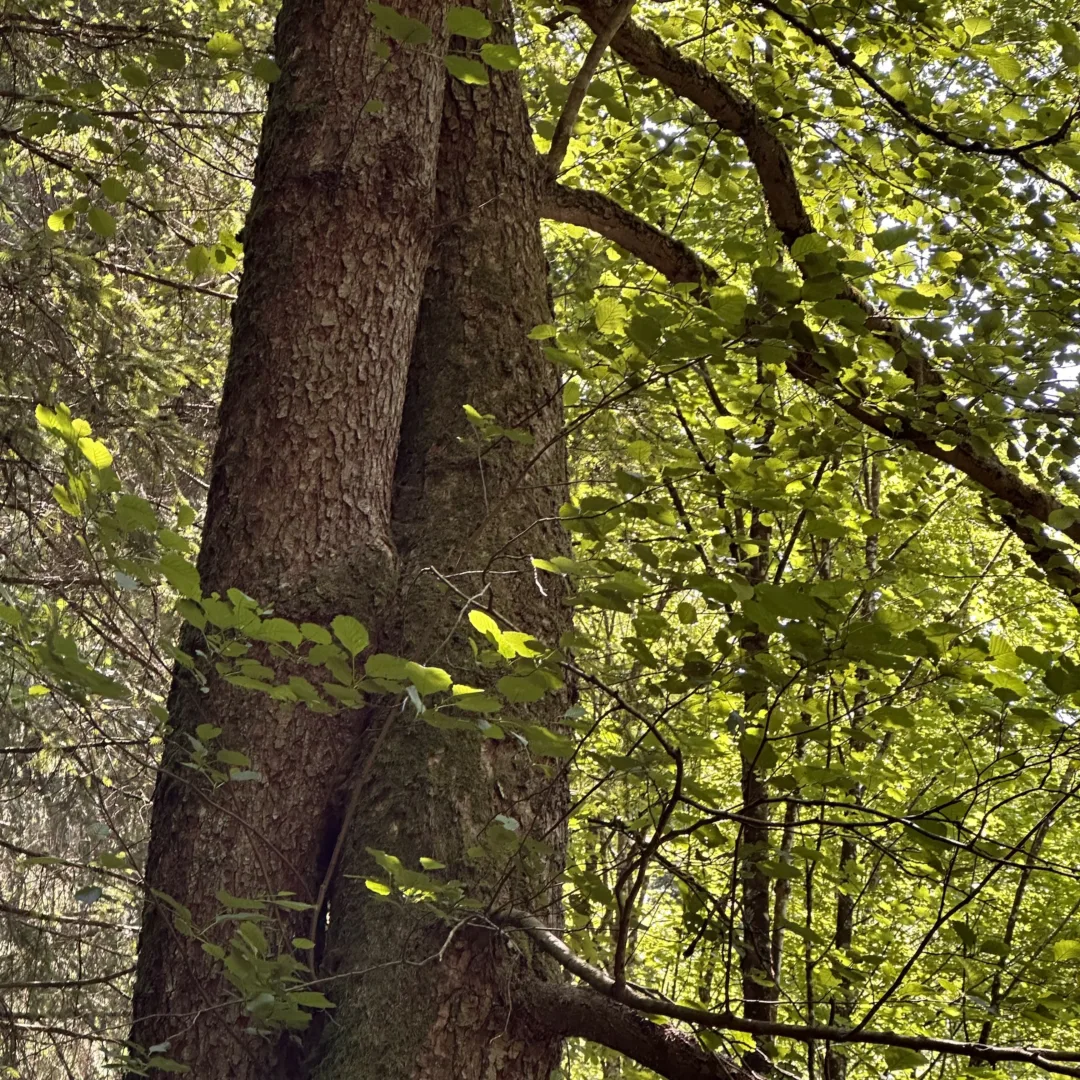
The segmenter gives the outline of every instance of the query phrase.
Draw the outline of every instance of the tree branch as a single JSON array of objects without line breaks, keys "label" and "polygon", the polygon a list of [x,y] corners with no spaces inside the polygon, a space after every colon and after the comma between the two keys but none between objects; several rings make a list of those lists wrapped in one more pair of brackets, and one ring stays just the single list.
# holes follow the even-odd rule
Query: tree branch
[{"label": "tree branch", "polygon": [[[664,41],[654,32],[627,18],[611,40],[614,50],[642,74],[667,86],[676,94],[698,105],[720,126],[742,140],[757,171],[771,219],[789,246],[797,239],[814,231],[809,214],[803,204],[787,149],[753,102],[724,80]],[[607,25],[612,5],[606,0],[582,0],[577,5],[585,22],[597,33]]]},{"label": "tree branch", "polygon": [[1012,147],[998,147],[984,141],[959,138],[946,130],[934,126],[915,114],[904,102],[890,93],[855,56],[850,50],[836,43],[773,0],[753,0],[760,6],[773,13],[829,53],[840,67],[853,73],[879,97],[890,109],[918,131],[940,143],[960,152],[1009,159],[1063,192],[1073,201],[1080,202],[1080,191],[1051,175],[1042,167],[1025,157],[1026,152],[1058,143],[1066,139],[1077,114],[1075,110],[1071,111],[1060,127],[1050,135]]},{"label": "tree branch", "polygon": [[533,978],[519,984],[515,991],[515,1004],[549,1030],[565,1037],[579,1037],[616,1051],[668,1080],[749,1080],[755,1075],[732,1062],[703,1048],[687,1033],[673,1024],[659,1025],[632,1008],[585,987]]},{"label": "tree branch", "polygon": [[547,157],[547,163],[553,175],[559,170],[567,151],[572,132],[589,86],[612,39],[631,11],[635,0],[618,0],[605,27],[598,31],[582,65],[570,86],[567,100],[557,122]]},{"label": "tree branch", "polygon": [[[1019,518],[1030,517],[1047,526],[1051,514],[1065,504],[1025,480],[991,453],[982,452],[950,429],[950,443],[938,442],[946,433],[928,410],[929,425],[924,429],[912,416],[878,409],[841,387],[830,371],[805,351],[797,351],[786,362],[788,374],[826,396],[851,417],[894,442],[906,442],[925,455],[959,470],[992,496],[1005,502]],[[716,283],[719,273],[683,242],[671,237],[619,205],[616,201],[599,193],[552,184],[543,197],[541,211],[545,217],[591,229],[604,235],[665,275],[672,282]],[[1055,585],[1071,579],[1073,585],[1063,589],[1069,596],[1080,587],[1080,575],[1069,566],[1055,565]],[[923,357],[916,374],[930,386],[942,386],[942,376]],[[1075,542],[1080,543],[1080,521],[1061,530]],[[884,333],[893,338],[902,332],[879,318]],[[868,308],[868,304],[854,289],[849,295]]]},{"label": "tree branch", "polygon": [[688,282],[712,284],[719,283],[720,277],[716,270],[686,244],[645,221],[608,196],[582,188],[574,188],[552,182],[545,189],[541,197],[541,215],[547,219],[588,229],[601,235],[629,251],[643,262],[659,271],[672,283]]},{"label": "tree branch", "polygon": [[[522,930],[563,968],[579,978],[600,995],[644,1014],[664,1017],[715,1030],[741,1031],[756,1036],[790,1038],[801,1042],[820,1041],[888,1046],[970,1059],[990,1063],[1009,1061],[1022,1062],[1053,1074],[1080,1078],[1080,1067],[1071,1063],[1080,1063],[1080,1053],[1043,1048],[998,1046],[918,1035],[906,1035],[894,1032],[744,1019],[727,1012],[716,1012],[683,1005],[660,996],[653,996],[626,984],[618,984],[611,976],[574,953],[554,931],[529,914],[511,911],[491,916],[497,924]],[[584,997],[582,1004],[591,1009]]]}]

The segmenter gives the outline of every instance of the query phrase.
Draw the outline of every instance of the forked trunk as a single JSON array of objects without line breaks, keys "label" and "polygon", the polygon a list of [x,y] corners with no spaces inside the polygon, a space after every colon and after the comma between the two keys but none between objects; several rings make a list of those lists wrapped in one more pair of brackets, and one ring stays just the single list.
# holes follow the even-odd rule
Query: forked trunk
[{"label": "forked trunk", "polygon": [[[550,318],[538,219],[536,177],[527,117],[516,75],[492,72],[490,88],[448,84],[444,105],[432,267],[427,277],[405,408],[394,510],[394,533],[403,564],[397,649],[478,687],[506,672],[477,666],[468,638],[489,649],[467,620],[468,597],[551,645],[568,623],[558,578],[539,579],[529,559],[564,547],[556,520],[566,481],[557,375],[527,332]],[[547,1080],[557,1060],[558,1038],[529,1026],[514,1005],[515,973],[533,963],[524,939],[511,946],[490,932],[439,921],[425,908],[380,902],[362,879],[384,877],[368,849],[390,852],[416,871],[423,856],[447,865],[432,877],[465,881],[472,896],[495,903],[513,903],[557,920],[557,876],[562,866],[567,785],[560,761],[542,757],[508,732],[501,740],[433,726],[408,709],[392,718],[348,839],[347,873],[330,904],[328,960],[336,971],[358,973],[342,981],[318,1080]],[[463,411],[464,404],[532,434],[532,445],[480,436]],[[564,691],[505,714],[503,720],[551,725],[567,705]],[[510,40],[503,24],[494,40]]]}]

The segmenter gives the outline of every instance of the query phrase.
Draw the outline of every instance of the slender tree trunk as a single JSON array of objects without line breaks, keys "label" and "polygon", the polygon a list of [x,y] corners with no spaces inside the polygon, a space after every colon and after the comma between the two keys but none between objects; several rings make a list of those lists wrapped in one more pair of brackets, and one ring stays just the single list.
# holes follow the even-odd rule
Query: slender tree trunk
[{"label": "slender tree trunk", "polygon": [[[465,619],[466,597],[552,645],[568,623],[558,579],[539,581],[528,557],[565,547],[555,520],[566,482],[556,371],[526,334],[549,318],[545,262],[538,230],[538,177],[518,77],[492,72],[490,88],[448,84],[444,104],[433,259],[425,289],[406,400],[394,511],[394,532],[403,567],[396,635],[399,650],[451,671],[457,681],[486,686],[506,670],[478,665],[468,639],[490,649]],[[329,906],[329,969],[359,973],[338,983],[337,1007],[316,1076],[321,1080],[481,1080],[546,1080],[557,1060],[559,1039],[515,1010],[514,985],[531,961],[522,937],[510,946],[494,934],[441,921],[426,908],[379,902],[361,879],[381,875],[369,849],[392,852],[414,871],[425,856],[447,865],[433,877],[465,881],[471,896],[495,905],[511,903],[559,920],[556,878],[563,864],[566,782],[558,761],[546,759],[512,737],[482,740],[476,731],[444,730],[406,712],[392,717],[347,840],[346,874]],[[480,439],[463,412],[464,404],[532,434],[533,444]],[[504,722],[556,723],[567,702],[564,691],[504,714]],[[510,28],[501,22],[493,40],[510,41]],[[493,4],[487,14],[497,23],[508,15]]]},{"label": "slender tree trunk", "polygon": [[[254,197],[246,230],[246,266],[233,315],[233,335],[199,566],[204,594],[236,587],[285,618],[323,622],[342,612],[367,620],[395,587],[396,574],[390,523],[392,483],[408,363],[430,245],[438,137],[444,82],[441,49],[442,0],[402,0],[397,7],[434,28],[434,42],[420,49],[395,45],[389,63],[373,52],[375,34],[363,3],[286,0],[278,21],[274,48],[284,73],[272,90],[256,168]],[[195,926],[206,927],[221,908],[217,890],[244,897],[290,891],[300,900],[314,901],[322,873],[328,800],[354,737],[355,718],[291,711],[211,677],[206,693],[181,669],[170,697],[171,737],[155,793],[147,881],[191,910]],[[152,899],[146,911],[136,981],[134,1039],[146,1046],[172,1040],[168,1055],[189,1064],[198,1080],[258,1080],[295,1075],[289,1041],[252,1036],[240,1009],[221,1005],[234,995],[170,908]],[[213,792],[183,765],[191,749],[185,735],[205,721],[223,729],[219,744],[246,753],[264,781],[228,784]],[[306,936],[311,914],[282,912],[272,948],[288,951],[291,936]],[[372,97],[384,102],[377,114],[362,108]],[[185,647],[194,652],[198,635],[188,633]]]},{"label": "slender tree trunk", "polygon": [[[840,861],[841,887],[837,895],[836,920],[834,941],[837,951],[846,958],[854,939],[856,909],[855,876],[857,869],[859,850],[853,832],[847,832],[842,839]],[[876,534],[867,537],[864,548],[864,563],[868,578],[861,614],[866,621],[872,620],[877,608],[874,577],[878,568],[878,538]],[[866,691],[860,688],[855,697],[852,724],[851,749],[856,752],[865,749],[868,737],[863,729],[866,715],[867,697]],[[849,1021],[854,1003],[850,979],[843,975],[837,994],[833,998],[830,1021],[843,1025]],[[879,460],[875,457],[865,466],[866,481],[865,504],[872,517],[877,518],[879,509],[881,476]],[[848,1062],[846,1050],[830,1045],[825,1058],[825,1080],[846,1080]],[[851,792],[853,802],[858,805],[863,797],[863,786],[859,783]],[[869,674],[865,668],[857,668],[855,677],[863,685]]]},{"label": "slender tree trunk", "polygon": [[[778,989],[772,962],[773,952],[770,923],[771,881],[761,865],[769,855],[770,792],[767,778],[759,760],[760,752],[743,750],[741,764],[742,818],[739,846],[739,868],[742,890],[742,951],[740,960],[743,1000],[743,1015],[749,1020],[775,1021]],[[770,556],[771,529],[760,522],[759,511],[753,510],[749,536],[759,549],[748,561],[748,580],[756,586],[767,579]],[[744,638],[742,644],[748,665],[768,647],[768,634],[759,631]],[[773,1050],[771,1038],[760,1037],[756,1040],[761,1053],[748,1056],[750,1066],[767,1069]],[[748,719],[758,707],[753,694],[746,694]],[[769,736],[766,728],[762,733],[763,740]]]}]

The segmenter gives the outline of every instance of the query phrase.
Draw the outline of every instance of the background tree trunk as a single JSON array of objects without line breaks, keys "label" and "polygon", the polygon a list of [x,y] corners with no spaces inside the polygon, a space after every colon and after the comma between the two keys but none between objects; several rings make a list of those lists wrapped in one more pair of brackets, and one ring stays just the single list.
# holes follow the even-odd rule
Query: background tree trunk
[{"label": "background tree trunk", "polygon": [[[538,226],[538,180],[525,109],[516,75],[493,73],[488,89],[449,82],[444,103],[433,261],[426,282],[404,416],[394,509],[394,533],[403,564],[397,650],[454,672],[457,680],[481,686],[506,672],[479,670],[471,652],[465,600],[425,568],[435,566],[454,586],[552,645],[569,623],[558,578],[538,582],[528,556],[566,549],[556,519],[566,482],[557,373],[527,335],[532,326],[549,321],[545,263]],[[315,1074],[323,1080],[448,1080],[499,1076],[500,1080],[546,1080],[557,1061],[558,1037],[528,1022],[513,1005],[515,973],[526,960],[489,933],[462,929],[446,945],[450,927],[417,906],[403,908],[376,900],[360,881],[346,878],[331,901],[328,933],[330,970],[358,972],[341,987],[324,1057]],[[389,850],[413,870],[424,855],[448,865],[437,877],[464,880],[473,894],[558,917],[556,877],[562,867],[567,786],[560,762],[541,758],[510,736],[498,741],[434,727],[407,712],[393,717],[349,837],[345,870],[362,878],[381,875],[367,849]],[[483,445],[463,414],[464,403],[534,435],[532,447],[506,439]],[[545,725],[557,721],[567,702],[563,692],[518,709],[518,718]],[[520,824],[512,832],[494,819],[500,814]],[[468,849],[487,844],[490,854],[479,860]],[[497,29],[494,41],[512,40],[506,24]]]},{"label": "background tree trunk", "polygon": [[[336,0],[285,2],[274,43],[284,74],[273,88],[262,137],[246,237],[246,264],[233,316],[234,330],[199,566],[204,594],[236,587],[293,621],[325,622],[340,612],[369,620],[397,581],[389,522],[392,482],[407,368],[430,243],[437,145],[444,77],[440,47],[394,48],[389,62],[371,50],[376,36],[364,6]],[[247,897],[292,890],[300,900],[314,901],[322,874],[328,800],[353,742],[354,719],[275,707],[267,698],[211,680],[206,694],[181,670],[170,698],[171,738],[155,792],[147,882],[191,909],[196,926],[206,926],[221,907],[216,890]],[[168,907],[149,904],[140,943],[133,1038],[145,1046],[173,1039],[169,1055],[191,1065],[199,1080],[292,1076],[289,1052],[245,1032],[241,1011],[220,1006],[230,994],[197,942],[178,933]],[[230,784],[212,793],[182,766],[189,749],[185,734],[204,721],[222,727],[221,745],[246,753],[265,782]],[[433,27],[435,43],[441,41],[442,0],[405,0],[398,8]],[[278,949],[308,932],[309,913],[283,914]],[[377,115],[365,113],[364,103],[376,97],[384,103]]]}]

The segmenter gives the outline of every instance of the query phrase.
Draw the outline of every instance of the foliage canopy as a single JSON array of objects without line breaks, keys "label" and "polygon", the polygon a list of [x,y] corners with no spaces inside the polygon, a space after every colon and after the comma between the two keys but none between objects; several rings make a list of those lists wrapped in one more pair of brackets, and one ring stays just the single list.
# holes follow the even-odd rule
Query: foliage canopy
[{"label": "foliage canopy", "polygon": [[[0,407],[4,493],[0,535],[0,630],[6,693],[0,717],[2,1063],[12,1076],[47,1077],[170,1067],[167,1047],[130,1047],[127,991],[142,899],[147,813],[173,663],[196,665],[176,644],[183,620],[203,632],[203,655],[231,683],[318,714],[389,698],[460,739],[517,740],[553,775],[568,770],[573,790],[562,941],[593,985],[615,985],[640,1010],[683,1023],[709,1051],[764,1054],[789,1076],[1080,1074],[1080,834],[1076,819],[1080,498],[1076,345],[1080,303],[1080,37],[1070,13],[1041,3],[755,1],[556,5],[526,2],[516,11],[518,46],[491,43],[492,21],[472,6],[449,10],[447,75],[474,87],[519,70],[543,171],[554,318],[531,332],[560,373],[572,478],[562,517],[573,557],[537,550],[530,573],[568,582],[576,629],[556,642],[445,583],[473,634],[475,666],[447,672],[435,659],[382,654],[356,619],[296,626],[237,591],[204,597],[194,562],[260,116],[284,60],[270,55],[273,12],[253,0],[142,6],[107,3],[8,5],[0,16],[0,294]],[[206,938],[259,1031],[302,1028],[334,998],[310,967],[313,939],[274,940],[273,915],[291,896],[221,897],[221,922],[236,929],[228,950]],[[390,904],[422,904],[551,943],[524,913],[497,911],[432,865],[406,866],[391,852],[373,852],[367,887]],[[207,725],[185,763],[217,792],[263,782],[258,763]],[[561,1067],[566,1078],[651,1076],[596,1043],[571,1043]],[[388,51],[431,48],[431,27],[374,2],[367,7]],[[528,416],[495,416],[464,400],[479,455],[497,440],[530,441]],[[531,841],[508,816],[477,837],[477,858],[511,858]],[[557,730],[528,722],[528,705],[570,683],[579,697]],[[576,78],[597,32],[609,40],[589,79]],[[383,106],[376,85],[357,113],[376,120]],[[174,901],[182,932],[204,934]]]}]

